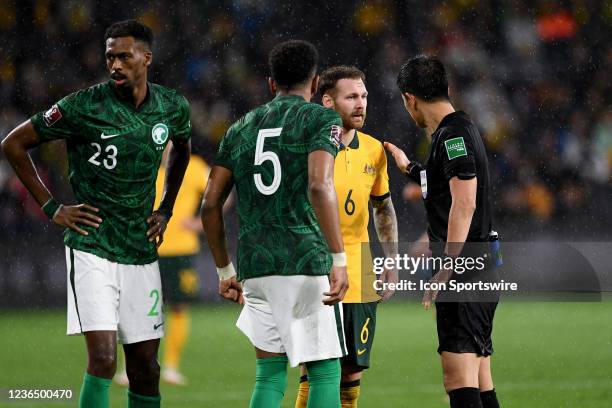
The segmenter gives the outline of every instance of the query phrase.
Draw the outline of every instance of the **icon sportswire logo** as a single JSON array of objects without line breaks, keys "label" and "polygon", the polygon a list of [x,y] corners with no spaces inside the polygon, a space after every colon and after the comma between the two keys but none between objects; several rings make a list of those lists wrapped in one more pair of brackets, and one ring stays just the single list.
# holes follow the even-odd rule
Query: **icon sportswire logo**
[{"label": "icon sportswire logo", "polygon": [[121,134],[105,134],[103,131],[100,136],[102,140],[103,139],[108,139],[113,138],[120,135]]}]

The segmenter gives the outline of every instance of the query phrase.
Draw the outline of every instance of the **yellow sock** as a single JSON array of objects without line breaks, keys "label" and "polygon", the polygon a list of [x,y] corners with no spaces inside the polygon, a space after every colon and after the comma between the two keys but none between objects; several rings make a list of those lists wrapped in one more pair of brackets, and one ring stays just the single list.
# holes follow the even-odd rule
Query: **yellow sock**
[{"label": "yellow sock", "polygon": [[349,382],[345,383],[341,383],[340,387],[341,405],[342,408],[358,408],[358,401],[360,393],[360,380],[356,380]]},{"label": "yellow sock", "polygon": [[166,341],[163,366],[171,368],[178,368],[181,355],[189,332],[190,321],[188,312],[183,310],[184,311],[172,311],[170,312],[166,335]]},{"label": "yellow sock", "polygon": [[295,408],[305,408],[307,407],[309,387],[309,383],[306,374],[300,378],[300,381],[298,391],[296,399]]}]

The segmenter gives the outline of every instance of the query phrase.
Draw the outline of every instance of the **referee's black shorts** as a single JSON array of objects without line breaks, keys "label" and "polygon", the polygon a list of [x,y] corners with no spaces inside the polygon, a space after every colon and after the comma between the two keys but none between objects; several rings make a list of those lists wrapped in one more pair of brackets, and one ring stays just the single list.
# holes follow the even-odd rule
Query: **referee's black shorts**
[{"label": "referee's black shorts", "polygon": [[439,342],[438,353],[445,351],[456,353],[472,353],[486,357],[493,353],[492,335],[493,323],[497,302],[436,302],[436,314],[438,338]]},{"label": "referee's black shorts", "polygon": [[[499,298],[499,292],[473,292],[457,295],[442,291],[436,302],[436,314],[438,338],[439,342],[438,353],[445,351],[456,353],[474,353],[480,356],[489,356],[493,353],[492,334],[494,317]],[[455,279],[459,282],[499,282],[498,269],[489,264],[483,271],[462,275],[453,274],[451,279]]]}]

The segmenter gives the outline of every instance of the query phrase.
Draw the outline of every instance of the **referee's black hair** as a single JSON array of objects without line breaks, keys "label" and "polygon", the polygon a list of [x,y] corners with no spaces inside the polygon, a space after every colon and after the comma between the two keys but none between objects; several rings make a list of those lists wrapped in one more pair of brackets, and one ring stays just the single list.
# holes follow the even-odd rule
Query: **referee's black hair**
[{"label": "referee's black hair", "polygon": [[442,99],[449,100],[447,74],[444,66],[438,58],[432,56],[418,55],[405,63],[401,66],[397,79],[397,84],[402,93],[410,93],[423,100],[429,102]]},{"label": "referee's black hair", "polygon": [[278,85],[289,89],[296,85],[303,84],[316,72],[318,61],[318,52],[312,43],[300,40],[290,40],[276,45],[269,54],[269,60],[268,60],[271,77]]},{"label": "referee's black hair", "polygon": [[137,20],[131,19],[132,20],[127,20],[116,22],[107,28],[104,37],[104,41],[110,38],[127,37],[131,36],[136,40],[146,43],[150,49],[153,43],[153,35],[152,31],[149,27],[138,22]]}]

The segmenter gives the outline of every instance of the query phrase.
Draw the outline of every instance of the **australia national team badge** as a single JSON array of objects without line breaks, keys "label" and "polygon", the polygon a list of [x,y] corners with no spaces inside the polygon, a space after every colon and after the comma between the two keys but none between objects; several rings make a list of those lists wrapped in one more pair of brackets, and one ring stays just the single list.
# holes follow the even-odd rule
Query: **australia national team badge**
[{"label": "australia national team badge", "polygon": [[157,123],[152,129],[152,138],[155,143],[159,145],[163,144],[167,141],[169,136],[169,132],[168,128],[165,124],[161,123]]},{"label": "australia national team badge", "polygon": [[330,137],[330,141],[337,147],[335,148],[340,148],[341,143],[341,139],[342,129],[337,125],[333,125],[331,126]]},{"label": "australia national team badge", "polygon": [[374,165],[370,164],[365,164],[364,167],[363,173],[371,176],[375,176],[376,174],[376,168]]},{"label": "australia national team badge", "polygon": [[62,115],[57,104],[55,104],[48,110],[43,114],[43,119],[47,127],[52,127],[56,122],[62,118]]},{"label": "australia national team badge", "polygon": [[427,197],[427,175],[426,170],[421,170],[420,173],[420,180],[422,195],[423,199],[426,199]]}]

